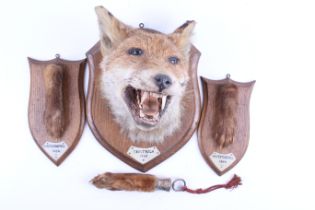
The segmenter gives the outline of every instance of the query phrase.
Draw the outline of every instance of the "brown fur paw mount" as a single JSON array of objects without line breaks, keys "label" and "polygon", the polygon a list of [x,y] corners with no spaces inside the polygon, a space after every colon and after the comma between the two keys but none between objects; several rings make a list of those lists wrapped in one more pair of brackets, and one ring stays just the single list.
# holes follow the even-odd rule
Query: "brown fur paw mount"
[{"label": "brown fur paw mount", "polygon": [[43,71],[44,76],[45,90],[45,103],[44,120],[44,124],[49,135],[54,138],[57,139],[61,137],[65,128],[65,121],[63,99],[63,90],[64,70],[62,66],[54,64],[49,64]]},{"label": "brown fur paw mount", "polygon": [[238,163],[245,153],[249,142],[249,107],[250,97],[255,81],[246,83],[242,83],[231,80],[228,74],[227,78],[222,80],[211,80],[201,77],[202,82],[204,98],[202,114],[198,131],[198,135],[199,147],[203,156],[206,161],[215,172],[220,175],[223,174],[232,168]]},{"label": "brown fur paw mount", "polygon": [[41,61],[30,58],[28,58],[30,67],[31,78],[31,82],[28,114],[29,120],[29,126],[33,137],[38,146],[45,154],[48,158],[58,166],[68,156],[78,143],[83,130],[85,119],[84,93],[83,90],[83,81],[86,59],[77,61],[70,61],[61,59],[57,53],[55,60]]},{"label": "brown fur paw mount", "polygon": [[200,100],[197,77],[197,66],[200,55],[199,51],[189,42],[195,23],[194,21],[188,21],[168,35],[145,27],[135,28],[127,25],[120,21],[103,7],[99,5],[96,9],[100,32],[100,41],[87,52],[90,74],[89,89],[87,103],[87,113],[89,126],[97,139],[103,146],[123,161],[141,171],[146,171],[163,161],[178,150],[190,139],[196,128],[199,120]]},{"label": "brown fur paw mount", "polygon": [[107,172],[94,177],[91,181],[91,183],[98,188],[102,189],[106,189],[114,191],[124,190],[125,191],[133,191],[152,192],[158,189],[161,190],[170,191],[171,187],[171,179],[167,178],[161,179],[155,176],[147,174],[127,173],[113,173]]},{"label": "brown fur paw mount", "polygon": [[215,100],[214,113],[215,113],[214,120],[212,127],[213,137],[221,149],[233,143],[235,135],[237,123],[236,115],[238,104],[238,87],[234,84],[228,83],[226,84],[218,85],[216,92]]}]

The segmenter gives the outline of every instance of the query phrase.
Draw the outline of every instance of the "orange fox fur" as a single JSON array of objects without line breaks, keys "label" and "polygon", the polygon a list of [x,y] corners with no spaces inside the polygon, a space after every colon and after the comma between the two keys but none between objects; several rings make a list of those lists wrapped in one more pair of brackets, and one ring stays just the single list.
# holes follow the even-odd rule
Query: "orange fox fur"
[{"label": "orange fox fur", "polygon": [[236,116],[238,101],[238,89],[236,85],[232,84],[227,84],[223,85],[220,85],[217,89],[215,101],[215,111],[213,127],[213,136],[217,143],[221,149],[233,143],[236,129],[237,125],[237,121]]},{"label": "orange fox fur", "polygon": [[151,192],[155,190],[156,184],[156,179],[153,175],[141,174],[124,173],[116,174],[110,173],[108,172],[97,176],[90,181],[94,185],[98,188],[104,188],[110,190],[117,190],[136,191]]},{"label": "orange fox fur", "polygon": [[64,113],[63,100],[63,89],[64,69],[59,65],[53,64],[49,64],[44,70],[43,75],[44,73],[45,93],[45,106],[44,121],[46,129],[49,135],[54,138],[60,138],[63,133],[65,125]]},{"label": "orange fox fur", "polygon": [[[166,137],[171,135],[181,126],[181,118],[184,111],[181,101],[185,93],[186,85],[189,80],[188,71],[189,65],[190,39],[195,23],[194,21],[188,21],[170,34],[164,34],[154,30],[145,28],[134,28],[123,23],[116,18],[102,6],[95,7],[98,19],[100,31],[101,48],[103,60],[100,66],[102,68],[101,87],[104,97],[109,102],[112,114],[116,121],[120,126],[122,131],[127,134],[132,141],[142,141],[159,143],[163,142]],[[133,101],[137,97],[142,97],[145,91],[148,96],[145,105],[153,110],[153,104],[161,106],[161,102],[167,101],[156,115],[152,121],[152,115],[147,115],[146,109],[142,109],[143,105]],[[163,75],[162,79],[167,79],[167,88],[160,88],[156,85],[157,75]],[[129,97],[126,103],[126,94],[128,87],[133,97]],[[133,49],[137,49],[136,54],[128,53]]]}]

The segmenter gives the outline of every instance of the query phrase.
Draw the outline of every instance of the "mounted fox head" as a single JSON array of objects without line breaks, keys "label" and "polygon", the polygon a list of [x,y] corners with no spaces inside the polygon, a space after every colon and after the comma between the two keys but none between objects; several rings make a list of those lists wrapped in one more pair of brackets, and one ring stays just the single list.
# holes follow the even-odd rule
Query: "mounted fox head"
[{"label": "mounted fox head", "polygon": [[181,117],[185,111],[181,103],[184,95],[189,76],[188,72],[189,68],[189,54],[191,46],[190,39],[195,23],[194,21],[188,21],[170,34],[164,34],[154,30],[143,28],[133,28],[121,22],[102,6],[96,7],[100,31],[101,49],[103,57],[101,65],[102,70],[101,87],[104,97],[108,100],[113,115],[123,131],[127,133],[130,139],[134,141],[161,142],[181,126]]}]

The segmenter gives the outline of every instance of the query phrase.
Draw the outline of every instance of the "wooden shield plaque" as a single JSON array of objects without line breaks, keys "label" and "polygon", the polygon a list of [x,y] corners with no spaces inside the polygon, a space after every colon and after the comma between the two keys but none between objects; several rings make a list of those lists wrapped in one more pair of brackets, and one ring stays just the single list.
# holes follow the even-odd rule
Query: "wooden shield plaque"
[{"label": "wooden shield plaque", "polygon": [[198,125],[200,113],[200,98],[197,77],[197,66],[200,55],[200,52],[193,46],[190,53],[190,67],[189,71],[190,79],[186,91],[187,93],[184,98],[183,103],[185,110],[182,119],[183,122],[181,128],[176,131],[173,135],[168,137],[161,143],[134,142],[129,139],[126,134],[122,133],[119,125],[115,122],[108,103],[104,97],[102,97],[100,89],[100,80],[101,70],[99,66],[102,59],[99,42],[87,52],[87,54],[90,72],[90,77],[87,104],[87,113],[88,123],[97,140],[108,150],[117,157],[129,165],[143,172],[145,172],[163,161],[180,149],[191,137]]},{"label": "wooden shield plaque", "polygon": [[[77,61],[72,61],[61,59],[57,54],[55,59],[46,61],[39,61],[28,57],[30,68],[30,75],[31,81],[28,113],[29,125],[32,135],[36,143],[45,155],[57,166],[61,164],[66,157],[70,154],[77,144],[81,136],[84,127],[85,119],[85,108],[83,84],[84,74],[86,63],[86,59]],[[55,128],[57,126],[57,132]]]},{"label": "wooden shield plaque", "polygon": [[[225,173],[235,166],[241,159],[245,153],[249,142],[249,129],[250,125],[249,120],[249,107],[250,97],[255,81],[244,83],[237,82],[232,80],[227,75],[227,78],[222,80],[211,80],[201,77],[204,99],[202,113],[200,123],[198,130],[198,137],[199,147],[204,158],[211,168],[219,175],[221,175]],[[226,90],[231,92],[224,93],[225,89]]]}]

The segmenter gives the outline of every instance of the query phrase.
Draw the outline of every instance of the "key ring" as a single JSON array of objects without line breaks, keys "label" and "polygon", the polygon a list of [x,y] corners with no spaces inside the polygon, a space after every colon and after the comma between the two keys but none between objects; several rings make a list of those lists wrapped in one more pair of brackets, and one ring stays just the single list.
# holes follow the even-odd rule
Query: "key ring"
[{"label": "key ring", "polygon": [[144,27],[144,23],[140,23],[139,26],[139,28],[143,29]]},{"label": "key ring", "polygon": [[175,179],[172,184],[172,188],[175,192],[184,191],[184,188],[186,188],[186,183],[184,179]]}]

